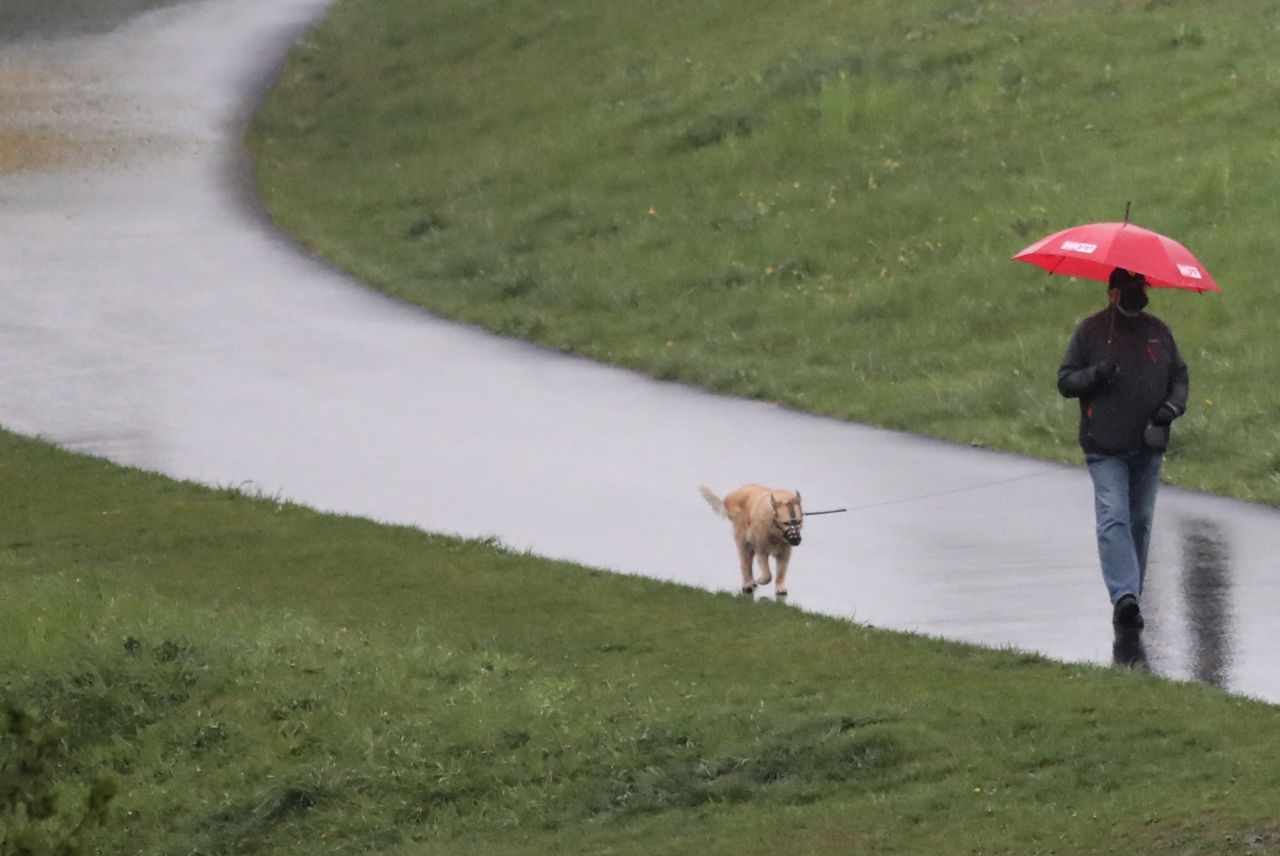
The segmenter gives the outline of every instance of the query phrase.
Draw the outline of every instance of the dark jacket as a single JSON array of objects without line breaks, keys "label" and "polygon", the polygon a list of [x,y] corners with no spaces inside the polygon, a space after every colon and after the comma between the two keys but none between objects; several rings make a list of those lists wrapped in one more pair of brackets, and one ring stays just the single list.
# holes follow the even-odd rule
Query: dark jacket
[{"label": "dark jacket", "polygon": [[[1079,443],[1086,454],[1125,454],[1148,448],[1143,436],[1152,417],[1166,404],[1165,423],[1185,412],[1188,396],[1188,372],[1169,328],[1161,320],[1144,312],[1135,317],[1126,317],[1112,306],[1081,321],[1071,339],[1058,373],[1058,388],[1062,396],[1080,398]],[[1108,380],[1106,363],[1115,367]]]}]

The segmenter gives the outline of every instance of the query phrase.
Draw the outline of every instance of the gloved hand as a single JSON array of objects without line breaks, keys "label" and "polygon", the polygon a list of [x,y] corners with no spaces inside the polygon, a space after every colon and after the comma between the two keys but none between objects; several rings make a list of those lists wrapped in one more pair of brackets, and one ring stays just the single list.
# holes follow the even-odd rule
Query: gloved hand
[{"label": "gloved hand", "polygon": [[1154,425],[1161,426],[1167,426],[1176,418],[1180,415],[1177,409],[1167,401],[1159,407],[1151,416],[1151,420]]},{"label": "gloved hand", "polygon": [[1105,384],[1113,381],[1119,372],[1119,366],[1112,362],[1103,360],[1094,366],[1095,377],[1097,382]]}]

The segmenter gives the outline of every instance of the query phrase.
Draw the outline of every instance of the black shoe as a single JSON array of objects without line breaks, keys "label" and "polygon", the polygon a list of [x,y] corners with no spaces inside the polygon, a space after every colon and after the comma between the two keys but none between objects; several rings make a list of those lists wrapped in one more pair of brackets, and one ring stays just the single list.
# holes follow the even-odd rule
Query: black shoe
[{"label": "black shoe", "polygon": [[1127,594],[1120,597],[1115,604],[1113,614],[1113,624],[1118,627],[1135,629],[1142,628],[1145,622],[1142,616],[1137,598],[1131,594]]},{"label": "black shoe", "polygon": [[1114,631],[1113,658],[1114,663],[1118,666],[1144,671],[1150,670],[1140,628],[1129,628],[1117,626]]}]

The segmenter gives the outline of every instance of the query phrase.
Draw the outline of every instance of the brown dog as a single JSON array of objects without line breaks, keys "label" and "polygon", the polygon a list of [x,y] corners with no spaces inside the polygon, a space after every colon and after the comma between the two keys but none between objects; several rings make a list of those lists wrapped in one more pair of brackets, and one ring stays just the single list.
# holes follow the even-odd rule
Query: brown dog
[{"label": "brown dog", "polygon": [[[701,487],[701,493],[716,513],[732,521],[734,538],[740,561],[743,594],[751,592],[759,585],[767,585],[774,577],[769,565],[769,556],[774,557],[776,569],[775,593],[779,596],[787,595],[785,580],[792,548],[800,544],[803,513],[800,494],[796,492],[772,489],[749,483],[731,492],[722,501],[707,487]],[[760,575],[752,580],[752,559],[758,563]]]}]

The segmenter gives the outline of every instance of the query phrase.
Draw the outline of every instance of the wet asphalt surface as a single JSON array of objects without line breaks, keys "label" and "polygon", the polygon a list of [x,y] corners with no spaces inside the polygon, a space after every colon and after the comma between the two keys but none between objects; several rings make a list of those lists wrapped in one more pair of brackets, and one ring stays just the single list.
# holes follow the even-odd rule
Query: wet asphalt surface
[{"label": "wet asphalt surface", "polygon": [[[317,261],[272,229],[253,195],[240,131],[290,45],[322,15],[330,0],[202,0],[144,15],[105,35],[0,47],[0,84],[26,92],[5,118],[74,143],[74,157],[0,177],[0,426],[77,450],[184,479],[255,491],[323,509],[468,536],[497,538],[512,548],[716,590],[736,591],[738,574],[727,521],[714,517],[697,492],[702,483],[722,494],[748,480],[802,491],[808,510],[847,507],[849,512],[809,519],[789,577],[789,605],[883,627],[1040,652],[1067,661],[1138,663],[1160,674],[1280,702],[1280,584],[1270,550],[1280,531],[1276,510],[1165,487],[1160,495],[1144,605],[1148,625],[1141,637],[1116,639],[1097,564],[1088,471],[819,418],[656,381],[460,327],[384,297]],[[1047,365],[1045,395],[1056,395]]]}]

